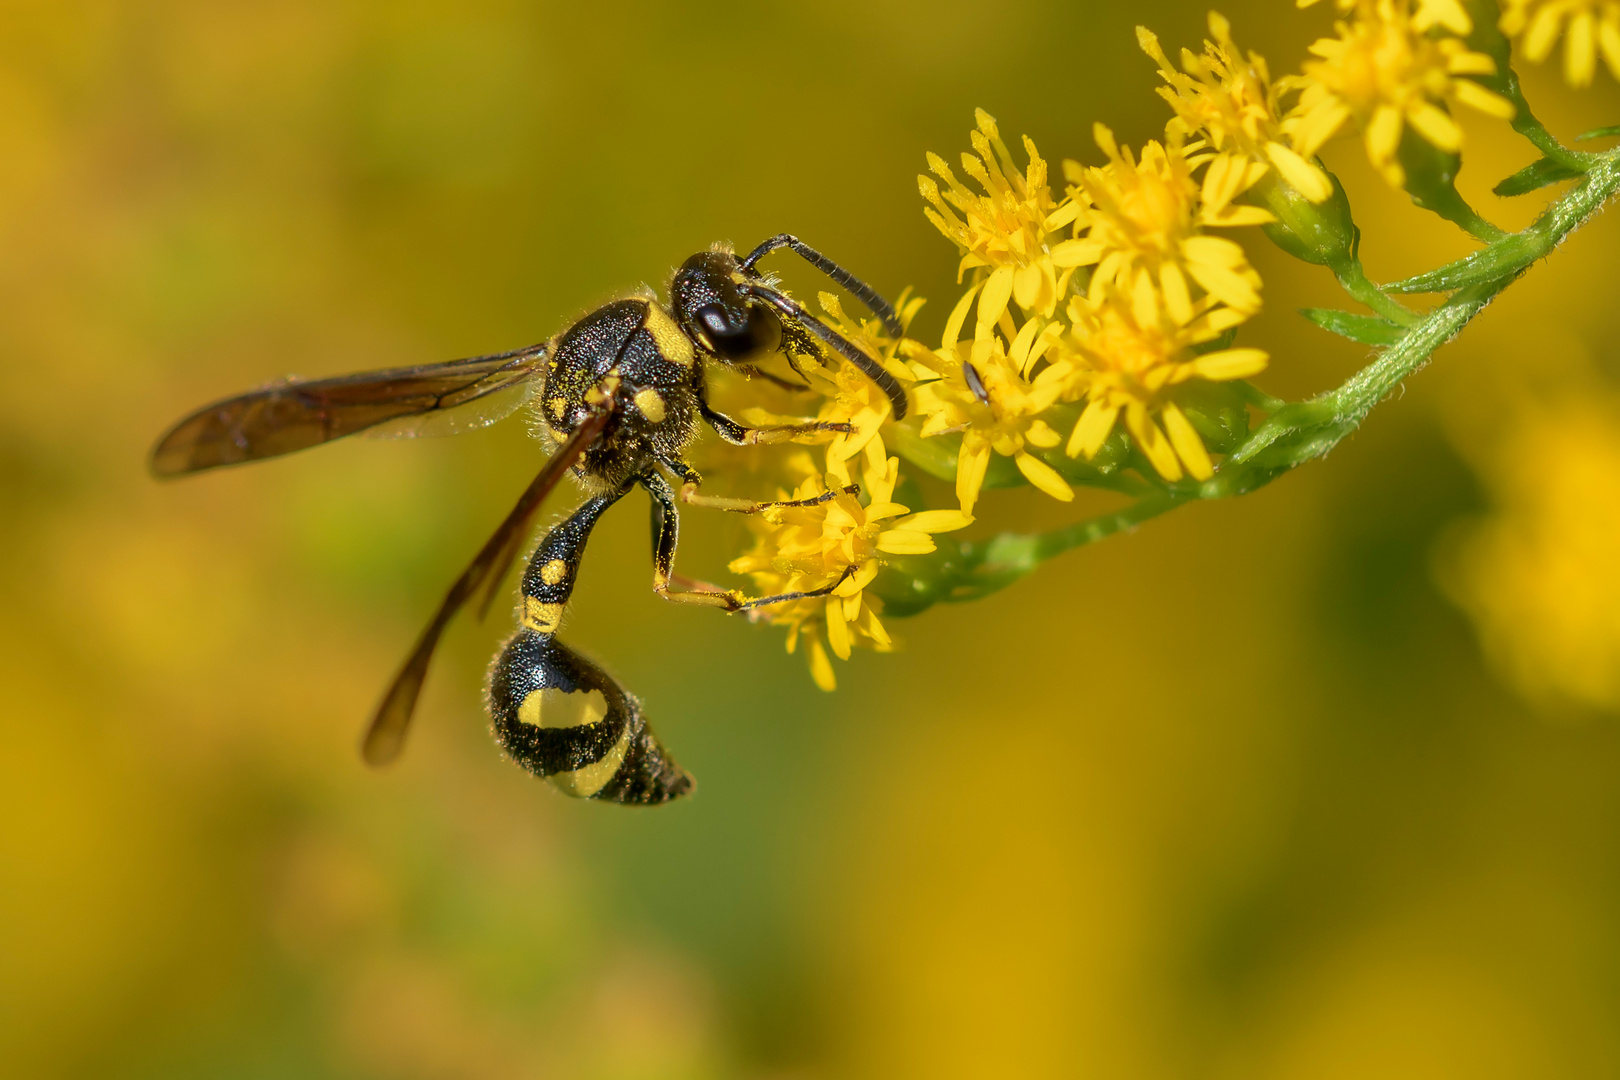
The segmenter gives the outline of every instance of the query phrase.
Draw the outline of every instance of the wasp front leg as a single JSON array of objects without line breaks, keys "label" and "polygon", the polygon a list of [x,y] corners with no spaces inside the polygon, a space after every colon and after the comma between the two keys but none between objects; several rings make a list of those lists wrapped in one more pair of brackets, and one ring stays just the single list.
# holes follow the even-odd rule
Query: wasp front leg
[{"label": "wasp front leg", "polygon": [[[829,595],[841,584],[850,571],[831,584],[814,590],[791,592],[756,598],[748,598],[738,591],[699,587],[677,592],[670,588],[675,579],[674,563],[678,540],[679,520],[675,498],[669,484],[658,473],[648,473],[639,480],[652,498],[651,515],[654,568],[654,590],[660,597],[675,602],[717,607],[729,612],[748,611],[780,603]],[[769,505],[798,505],[815,500]]]},{"label": "wasp front leg", "polygon": [[807,421],[791,424],[749,427],[713,409],[701,397],[698,402],[700,413],[722,438],[735,445],[770,445],[789,441],[800,436],[819,433],[831,433],[854,434],[854,428],[849,423],[821,421]]},{"label": "wasp front leg", "polygon": [[858,483],[836,488],[802,499],[759,501],[719,496],[709,496],[701,493],[702,476],[694,469],[682,461],[671,459],[659,462],[682,479],[679,500],[689,505],[744,514],[757,514],[772,509],[821,505],[843,494],[858,495],[860,489]]},{"label": "wasp front leg", "polygon": [[488,702],[497,741],[516,761],[569,795],[638,804],[662,803],[691,790],[692,777],[675,764],[648,727],[639,702],[599,666],[558,640],[556,633],[573,590],[588,537],[602,512],[625,495],[633,484],[588,500],[569,517],[545,534],[523,577],[521,623],[490,669]]}]

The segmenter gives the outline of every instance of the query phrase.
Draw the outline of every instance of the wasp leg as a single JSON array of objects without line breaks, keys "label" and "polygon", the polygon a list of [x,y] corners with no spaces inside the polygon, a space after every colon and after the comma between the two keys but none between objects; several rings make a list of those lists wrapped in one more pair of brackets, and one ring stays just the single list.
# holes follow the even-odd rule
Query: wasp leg
[{"label": "wasp leg", "polygon": [[491,666],[487,694],[496,740],[521,765],[569,795],[638,804],[663,803],[691,791],[693,779],[672,760],[647,725],[639,702],[604,670],[557,639],[556,632],[573,589],[587,541],[599,516],[633,487],[633,480],[616,491],[589,499],[541,540],[523,577],[521,625]]},{"label": "wasp leg", "polygon": [[679,499],[689,505],[745,514],[753,514],[772,509],[821,505],[843,494],[859,495],[859,484],[852,484],[830,490],[805,499],[761,501],[700,494],[702,478],[693,468],[681,461],[660,459],[660,463],[682,478]]},{"label": "wasp leg", "polygon": [[675,592],[670,587],[677,579],[673,568],[678,540],[679,520],[675,498],[667,481],[658,473],[648,472],[639,479],[651,497],[651,516],[654,570],[654,591],[662,598],[675,602],[717,607],[729,612],[748,611],[780,603],[829,595],[842,583],[850,571],[830,585],[813,590],[791,592],[756,598],[748,598],[738,591],[706,587],[691,588],[686,591]]},{"label": "wasp leg", "polygon": [[795,382],[781,377],[766,371],[756,365],[750,364],[738,364],[733,366],[733,370],[750,378],[758,378],[771,383],[785,390],[796,393],[807,392],[812,388],[804,383]]},{"label": "wasp leg", "polygon": [[765,445],[785,442],[802,435],[824,432],[852,434],[855,429],[848,423],[820,421],[805,421],[800,423],[757,427],[748,427],[713,409],[700,399],[699,406],[702,415],[723,439],[735,445]]}]

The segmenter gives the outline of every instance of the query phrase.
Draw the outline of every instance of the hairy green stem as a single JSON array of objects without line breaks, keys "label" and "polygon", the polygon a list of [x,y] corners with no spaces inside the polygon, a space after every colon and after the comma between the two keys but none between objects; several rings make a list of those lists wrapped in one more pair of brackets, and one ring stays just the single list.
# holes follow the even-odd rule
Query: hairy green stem
[{"label": "hairy green stem", "polygon": [[1598,157],[1575,187],[1554,203],[1533,223],[1523,231],[1510,235],[1444,267],[1386,285],[1385,290],[1405,293],[1444,292],[1497,279],[1513,277],[1527,269],[1534,261],[1548,255],[1565,237],[1599,209],[1620,188],[1620,156],[1612,153]]},{"label": "hairy green stem", "polygon": [[1360,261],[1357,259],[1332,268],[1342,288],[1354,299],[1384,318],[1404,327],[1412,326],[1420,320],[1420,315],[1385,293],[1366,276]]}]

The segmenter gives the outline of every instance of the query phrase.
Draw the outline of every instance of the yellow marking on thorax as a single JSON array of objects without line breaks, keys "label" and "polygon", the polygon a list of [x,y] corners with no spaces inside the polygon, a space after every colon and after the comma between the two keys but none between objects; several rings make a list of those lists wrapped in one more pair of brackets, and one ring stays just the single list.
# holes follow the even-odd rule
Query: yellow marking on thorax
[{"label": "yellow marking on thorax", "polygon": [[657,390],[650,388],[645,388],[636,393],[633,400],[636,407],[648,420],[655,424],[663,421],[666,413],[664,400]]},{"label": "yellow marking on thorax", "polygon": [[548,585],[556,585],[565,580],[568,575],[567,563],[561,559],[550,559],[542,568],[540,574],[541,580]]},{"label": "yellow marking on thorax", "polygon": [[524,628],[540,633],[549,635],[555,633],[560,623],[564,608],[562,603],[546,603],[531,597],[525,597],[522,624]]},{"label": "yellow marking on thorax", "polygon": [[693,362],[695,353],[691,340],[681,331],[674,318],[656,302],[648,302],[644,327],[653,338],[656,346],[665,359],[684,367],[690,366]]},{"label": "yellow marking on thorax", "polygon": [[611,370],[586,392],[585,399],[587,403],[596,406],[606,405],[616,394],[622,382],[621,376],[615,370]]},{"label": "yellow marking on thorax", "polygon": [[562,420],[566,412],[567,408],[565,400],[561,397],[556,397],[551,401],[550,410],[556,420]]}]

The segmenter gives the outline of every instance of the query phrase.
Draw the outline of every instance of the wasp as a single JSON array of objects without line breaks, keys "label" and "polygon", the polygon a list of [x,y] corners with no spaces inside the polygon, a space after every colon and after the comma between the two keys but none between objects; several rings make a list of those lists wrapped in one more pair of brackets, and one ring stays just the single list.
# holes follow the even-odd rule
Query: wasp
[{"label": "wasp", "polygon": [[451,411],[469,428],[492,423],[531,401],[555,448],[534,480],[448,592],[386,692],[363,737],[362,756],[373,765],[389,764],[400,754],[436,646],[452,616],[471,602],[486,613],[546,497],[570,471],[587,491],[587,499],[543,536],[522,575],[519,626],[491,665],[485,697],[497,742],[517,763],[571,795],[631,804],[658,804],[686,794],[694,782],[651,733],[639,701],[598,665],[557,638],[591,532],[602,514],[638,486],[651,497],[654,591],[668,600],[738,612],[831,593],[839,582],[811,591],[756,597],[686,582],[674,570],[679,525],[678,502],[742,513],[827,501],[839,491],[806,500],[763,502],[709,496],[684,454],[705,423],[733,445],[769,444],[820,431],[849,432],[849,425],[815,421],[764,427],[748,427],[709,406],[706,376],[712,362],[778,382],[755,365],[773,354],[819,358],[824,345],[865,374],[888,396],[897,420],[908,406],[900,383],[874,358],[802,307],[756,267],[763,257],[781,248],[797,254],[860,300],[895,338],[903,331],[892,306],[874,289],[794,236],[780,233],[739,258],[724,244],[689,257],[672,275],[667,308],[652,293],[616,300],[596,309],[544,343],[500,354],[317,380],[289,380],[203,407],[173,425],[151,452],[150,471],[164,479],[289,453],[363,431],[412,429]]}]

